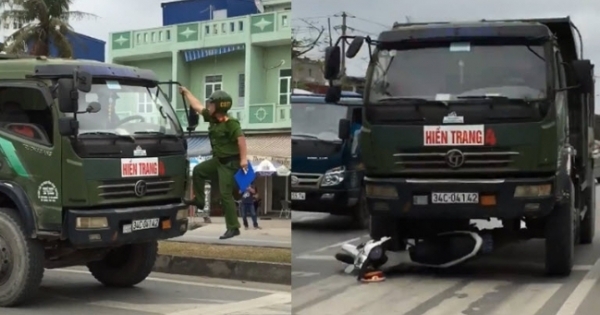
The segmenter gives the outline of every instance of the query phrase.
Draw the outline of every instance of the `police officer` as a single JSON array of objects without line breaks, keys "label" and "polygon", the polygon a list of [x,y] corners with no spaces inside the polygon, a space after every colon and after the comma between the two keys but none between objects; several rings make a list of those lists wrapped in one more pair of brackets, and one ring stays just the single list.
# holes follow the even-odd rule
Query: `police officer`
[{"label": "police officer", "polygon": [[233,195],[235,182],[234,175],[240,168],[247,169],[247,150],[245,138],[239,121],[226,115],[228,111],[232,106],[232,97],[224,91],[216,91],[207,99],[206,109],[202,104],[187,88],[181,86],[180,91],[192,108],[202,116],[205,121],[209,122],[208,134],[212,149],[212,158],[194,166],[192,178],[193,182],[194,198],[190,200],[184,200],[187,205],[195,206],[199,209],[203,209],[205,201],[205,181],[211,178],[218,178],[222,207],[224,211],[226,227],[227,229],[224,235],[220,236],[220,239],[229,239],[240,234],[240,225],[238,219],[235,201]]}]

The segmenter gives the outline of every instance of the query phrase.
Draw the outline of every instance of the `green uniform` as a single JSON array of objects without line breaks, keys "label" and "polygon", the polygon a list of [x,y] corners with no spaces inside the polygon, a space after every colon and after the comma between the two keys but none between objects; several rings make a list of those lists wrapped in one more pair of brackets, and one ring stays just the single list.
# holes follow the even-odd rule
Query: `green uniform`
[{"label": "green uniform", "polygon": [[194,167],[192,179],[195,197],[195,201],[199,208],[203,208],[205,201],[205,181],[214,178],[218,178],[219,188],[225,219],[227,229],[239,229],[240,226],[237,215],[237,211],[233,193],[236,184],[234,178],[235,173],[240,169],[240,153],[238,145],[238,138],[243,135],[240,123],[238,120],[231,118],[224,122],[220,122],[210,115],[208,109],[203,109],[201,114],[205,121],[209,122],[209,139],[211,144],[213,157],[210,159],[201,163]]}]

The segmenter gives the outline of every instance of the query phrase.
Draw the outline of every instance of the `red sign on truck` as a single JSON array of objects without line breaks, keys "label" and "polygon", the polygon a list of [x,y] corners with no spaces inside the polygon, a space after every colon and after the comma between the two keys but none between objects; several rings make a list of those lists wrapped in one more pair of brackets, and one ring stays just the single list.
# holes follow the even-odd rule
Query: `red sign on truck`
[{"label": "red sign on truck", "polygon": [[484,140],[484,125],[455,125],[449,126],[447,125],[443,126],[424,126],[423,132],[424,146],[482,146],[485,144]]}]

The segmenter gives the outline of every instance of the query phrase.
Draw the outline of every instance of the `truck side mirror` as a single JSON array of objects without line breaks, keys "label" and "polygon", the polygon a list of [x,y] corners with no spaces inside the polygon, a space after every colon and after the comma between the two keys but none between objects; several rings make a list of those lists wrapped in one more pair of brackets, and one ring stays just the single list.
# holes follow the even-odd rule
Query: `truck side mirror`
[{"label": "truck side mirror", "polygon": [[336,79],[339,75],[341,70],[341,48],[338,46],[331,46],[326,48],[325,52],[324,67],[324,76],[326,80],[332,80]]},{"label": "truck side mirror", "polygon": [[350,138],[350,132],[351,124],[350,120],[346,119],[340,119],[339,122],[338,133],[338,137],[342,140],[346,140]]},{"label": "truck side mirror", "polygon": [[79,121],[71,117],[61,117],[58,121],[58,125],[59,133],[63,136],[72,136],[76,134],[77,134],[79,127]]},{"label": "truck side mirror", "polygon": [[190,108],[189,108],[187,120],[188,120],[188,125],[187,129],[189,133],[190,132],[194,131],[197,127],[199,123],[199,116],[197,112],[194,109]]},{"label": "truck side mirror", "polygon": [[572,66],[574,73],[579,85],[579,87],[582,93],[592,93],[594,90],[593,66],[590,60],[576,60],[572,62]]},{"label": "truck side mirror", "polygon": [[336,103],[341,99],[341,95],[342,91],[341,86],[331,85],[330,85],[327,90],[325,98],[325,102],[328,103]]},{"label": "truck side mirror", "polygon": [[59,110],[64,113],[73,113],[78,111],[78,100],[79,96],[76,88],[75,90],[74,79],[62,78],[58,80],[58,94]]},{"label": "truck side mirror", "polygon": [[92,81],[93,79],[91,74],[87,72],[83,71],[79,71],[75,70],[73,78],[74,78],[75,86],[76,90],[86,93],[90,92],[92,87]]},{"label": "truck side mirror", "polygon": [[354,58],[357,55],[361,48],[365,40],[365,38],[361,36],[357,36],[352,41],[347,49],[346,53],[346,57],[352,59],[350,58]]}]

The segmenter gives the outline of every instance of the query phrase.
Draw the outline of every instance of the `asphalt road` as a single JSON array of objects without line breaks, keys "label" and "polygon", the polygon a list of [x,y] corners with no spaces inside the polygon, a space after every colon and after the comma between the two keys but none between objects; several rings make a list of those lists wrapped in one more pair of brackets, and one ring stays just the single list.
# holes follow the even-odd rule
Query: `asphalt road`
[{"label": "asphalt road", "polygon": [[[600,277],[600,232],[592,245],[583,245],[576,248],[575,269],[569,278],[549,278],[544,276],[544,246],[541,240],[526,241],[502,249],[490,256],[466,264],[453,270],[436,271],[406,266],[407,257],[402,254],[391,255],[387,267],[401,264],[386,275],[387,281],[371,284],[359,284],[355,277],[343,273],[344,265],[332,258],[343,243],[350,242],[357,244],[367,239],[367,231],[348,229],[349,221],[345,218],[316,214],[293,212],[292,250],[293,254],[292,304],[293,314],[302,315],[344,315],[348,314],[413,315],[597,315],[600,309],[600,284],[596,282]],[[483,222],[486,226],[501,225],[497,222]],[[597,215],[596,229],[600,230],[600,215]]]},{"label": "asphalt road", "polygon": [[89,314],[100,315],[196,315],[200,314],[221,315],[291,315],[291,294],[288,286],[284,286],[213,279],[155,273],[138,287],[127,289],[109,289],[102,286],[84,269],[74,268],[73,269],[47,270],[38,298],[30,304],[19,308],[4,309],[0,307],[0,315],[34,315],[38,314],[53,315]]}]

